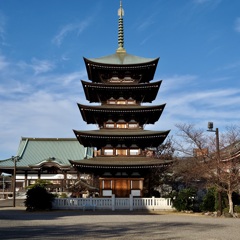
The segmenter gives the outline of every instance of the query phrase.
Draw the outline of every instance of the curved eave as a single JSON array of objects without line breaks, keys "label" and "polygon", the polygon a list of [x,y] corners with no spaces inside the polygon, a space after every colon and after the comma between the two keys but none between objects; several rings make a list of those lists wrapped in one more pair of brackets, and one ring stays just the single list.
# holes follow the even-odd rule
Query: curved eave
[{"label": "curved eave", "polygon": [[[90,59],[84,58],[84,60],[88,74],[88,78],[94,82],[102,82],[100,77],[101,73],[110,73],[114,72],[123,73],[123,74],[127,71],[133,74],[135,73],[143,75],[140,82],[148,82],[152,80],[154,76],[159,59],[160,58],[150,59],[141,60],[137,61],[135,58],[135,61],[126,60],[121,62],[121,60],[113,54],[106,57],[100,58]],[[133,55],[129,55],[127,56],[131,56]]]},{"label": "curved eave", "polygon": [[122,97],[126,99],[132,98],[136,100],[138,102],[148,102],[150,103],[155,100],[162,82],[162,80],[153,83],[131,84],[103,84],[87,82],[82,80],[82,85],[85,93],[86,99],[90,102],[105,102],[112,97],[116,99]]},{"label": "curved eave", "polygon": [[98,158],[94,158],[85,160],[75,161],[69,160],[70,163],[76,168],[90,168],[111,169],[109,168],[116,169],[128,169],[132,168],[133,169],[148,168],[152,168],[162,166],[164,166],[172,163],[172,160],[161,160],[152,158],[142,157],[96,157]]},{"label": "curved eave", "polygon": [[58,161],[53,161],[46,160],[42,161],[39,163],[33,165],[29,165],[30,168],[35,170],[39,170],[43,168],[44,167],[49,168],[54,167],[58,168],[62,170],[64,169],[65,170],[69,170],[71,166],[72,165],[68,164],[70,165],[62,164]]},{"label": "curved eave", "polygon": [[166,131],[161,131],[133,130],[122,130],[103,130],[85,131],[81,131],[73,130],[79,142],[84,146],[94,147],[101,148],[109,144],[113,146],[117,146],[119,144],[125,144],[126,146],[130,146],[133,144],[137,145],[139,148],[143,149],[147,147],[156,147],[163,143],[168,134],[169,134],[170,130]]},{"label": "curved eave", "polygon": [[78,104],[79,109],[81,113],[83,120],[89,124],[96,124],[96,123],[101,125],[105,122],[110,119],[116,122],[120,117],[127,122],[128,122],[133,119],[141,125],[146,124],[153,124],[157,121],[158,121],[164,109],[166,104],[159,105],[155,106],[149,106],[127,105],[117,105],[111,106],[113,105],[93,106],[88,106],[80,104]]}]

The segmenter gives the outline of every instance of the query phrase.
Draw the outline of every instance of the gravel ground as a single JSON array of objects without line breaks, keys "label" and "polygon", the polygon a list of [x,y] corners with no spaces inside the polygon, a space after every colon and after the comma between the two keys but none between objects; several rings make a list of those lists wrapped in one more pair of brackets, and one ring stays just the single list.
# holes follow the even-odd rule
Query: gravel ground
[{"label": "gravel ground", "polygon": [[24,207],[0,207],[0,239],[42,239],[55,239],[59,240],[78,239],[111,239],[138,240],[145,239],[149,240],[154,239],[166,239],[213,240],[240,240],[240,219],[234,218],[217,218],[195,214],[187,214],[159,212],[115,212],[95,211],[57,211],[35,212],[26,212]]}]

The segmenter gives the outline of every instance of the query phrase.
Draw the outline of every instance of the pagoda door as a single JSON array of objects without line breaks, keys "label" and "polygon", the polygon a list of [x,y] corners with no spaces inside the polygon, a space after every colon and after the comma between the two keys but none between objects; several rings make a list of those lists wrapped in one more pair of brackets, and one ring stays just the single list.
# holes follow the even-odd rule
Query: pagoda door
[{"label": "pagoda door", "polygon": [[116,197],[129,197],[130,191],[129,186],[130,188],[129,184],[129,180],[127,179],[115,179],[114,182],[114,193]]}]

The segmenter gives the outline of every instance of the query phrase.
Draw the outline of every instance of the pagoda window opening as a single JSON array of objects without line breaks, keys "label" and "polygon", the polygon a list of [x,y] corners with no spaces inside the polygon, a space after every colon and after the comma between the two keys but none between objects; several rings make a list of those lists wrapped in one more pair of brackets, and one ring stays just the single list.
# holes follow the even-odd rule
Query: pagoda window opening
[{"label": "pagoda window opening", "polygon": [[116,104],[121,105],[121,104],[125,105],[129,103],[126,102],[128,101],[122,98],[119,98],[116,102]]},{"label": "pagoda window opening", "polygon": [[107,100],[107,104],[116,104],[116,100],[114,99],[109,99],[111,100]]},{"label": "pagoda window opening", "polygon": [[134,80],[131,76],[124,76],[126,77],[121,76],[117,77],[119,76],[114,76],[108,79],[108,82],[113,83],[118,83],[122,82],[127,83],[131,83],[135,82],[135,78]]},{"label": "pagoda window opening", "polygon": [[115,83],[122,82],[120,81],[122,80],[117,77],[113,77],[109,79],[109,82],[114,83]]},{"label": "pagoda window opening", "polygon": [[112,180],[106,180],[106,179],[102,181],[102,188],[105,189],[112,189]]},{"label": "pagoda window opening", "polygon": [[140,155],[141,151],[140,149],[130,149],[130,152],[129,150],[130,155]]},{"label": "pagoda window opening", "polygon": [[117,147],[116,151],[116,155],[125,156],[129,155],[128,154],[128,149],[124,149],[120,148],[118,149]]},{"label": "pagoda window opening", "polygon": [[134,78],[133,80],[130,76],[127,76],[123,78],[123,81],[126,82],[134,82]]},{"label": "pagoda window opening", "polygon": [[127,104],[131,105],[135,105],[136,104],[136,100],[130,98],[130,99],[127,100]]},{"label": "pagoda window opening", "polygon": [[128,124],[126,123],[117,123],[116,126],[118,128],[128,128]]},{"label": "pagoda window opening", "polygon": [[136,129],[140,128],[139,123],[135,122],[136,121],[132,121],[128,123],[127,123],[123,120],[121,120],[116,123],[112,122],[114,121],[109,121],[104,124],[105,129],[106,128],[110,128],[112,129],[117,128],[132,129]]},{"label": "pagoda window opening", "polygon": [[128,123],[128,128],[133,129],[139,128],[139,124],[137,123]]},{"label": "pagoda window opening", "polygon": [[101,149],[95,149],[94,152],[94,157],[100,156],[101,154]]},{"label": "pagoda window opening", "polygon": [[143,185],[142,187],[142,181],[138,180],[131,180],[131,189],[138,189],[136,190],[141,189],[142,189]]},{"label": "pagoda window opening", "polygon": [[127,99],[127,100],[121,97],[120,98],[116,100],[117,99],[112,98],[108,100],[107,99],[107,104],[116,105],[135,105],[137,104],[136,100],[132,99],[133,98]]},{"label": "pagoda window opening", "polygon": [[114,148],[107,147],[109,148],[104,148],[100,151],[94,152],[97,154],[94,156],[101,156],[101,153],[103,153],[103,156],[138,156],[142,154],[142,150],[140,148],[130,149],[125,146],[119,146],[115,148],[113,147]]},{"label": "pagoda window opening", "polygon": [[115,128],[115,123],[106,123],[105,126],[105,128]]},{"label": "pagoda window opening", "polygon": [[113,156],[114,154],[114,150],[112,149],[105,149],[107,148],[103,149],[104,156],[105,155],[109,155]]}]

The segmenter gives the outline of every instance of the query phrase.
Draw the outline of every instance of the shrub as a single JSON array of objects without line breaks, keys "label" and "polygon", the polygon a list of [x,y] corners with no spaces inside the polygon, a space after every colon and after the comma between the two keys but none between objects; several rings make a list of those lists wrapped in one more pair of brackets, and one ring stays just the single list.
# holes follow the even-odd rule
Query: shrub
[{"label": "shrub", "polygon": [[234,212],[239,213],[240,213],[240,206],[234,206]]},{"label": "shrub", "polygon": [[203,211],[207,211],[214,212],[215,210],[215,203],[216,199],[215,198],[216,194],[216,190],[213,188],[209,188],[205,196],[203,197],[203,201],[200,206],[200,210]]},{"label": "shrub", "polygon": [[189,188],[179,191],[173,198],[173,207],[177,209],[175,210],[182,211],[189,211],[194,210],[194,207],[196,195],[196,190]]},{"label": "shrub", "polygon": [[50,210],[52,207],[52,202],[54,199],[54,195],[50,193],[46,190],[45,184],[39,183],[41,184],[36,183],[30,187],[26,194],[26,198],[25,202],[26,210],[32,211],[35,210]]},{"label": "shrub", "polygon": [[[234,206],[234,212],[236,213],[240,213],[240,206]],[[227,207],[223,209],[223,212],[224,214],[229,213],[229,207]]]},{"label": "shrub", "polygon": [[59,198],[67,198],[69,196],[65,193],[61,193],[59,196]]}]

